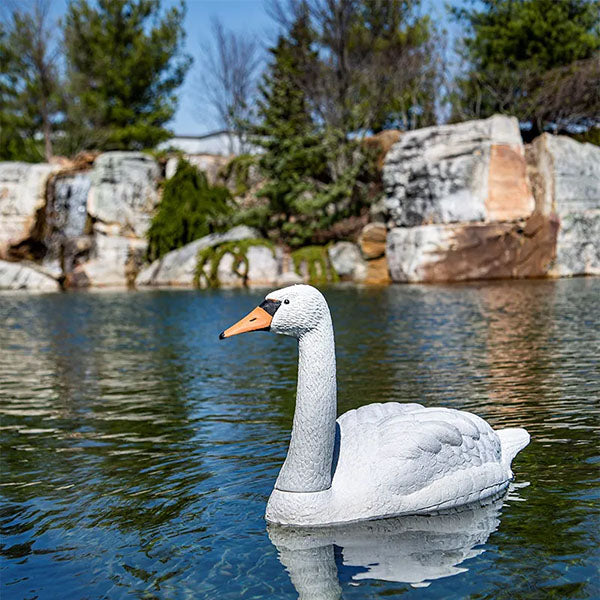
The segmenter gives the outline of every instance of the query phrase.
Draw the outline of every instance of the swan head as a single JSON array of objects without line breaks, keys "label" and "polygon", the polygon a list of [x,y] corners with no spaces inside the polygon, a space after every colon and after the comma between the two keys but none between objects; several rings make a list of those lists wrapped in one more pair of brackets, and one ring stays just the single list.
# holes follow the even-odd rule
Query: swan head
[{"label": "swan head", "polygon": [[218,338],[222,339],[250,331],[267,331],[299,338],[310,331],[317,328],[323,323],[330,323],[330,316],[328,306],[324,297],[319,290],[309,285],[300,284],[283,288],[268,293],[262,303],[241,320],[221,333]]}]

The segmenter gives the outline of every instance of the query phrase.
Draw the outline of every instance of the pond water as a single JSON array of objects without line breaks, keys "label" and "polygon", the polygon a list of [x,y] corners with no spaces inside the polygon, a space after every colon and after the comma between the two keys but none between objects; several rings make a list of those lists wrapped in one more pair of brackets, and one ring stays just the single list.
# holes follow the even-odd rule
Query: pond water
[{"label": "pond water", "polygon": [[338,354],[339,413],[373,401],[413,401],[474,411],[496,427],[526,426],[533,441],[514,461],[515,485],[503,502],[444,516],[393,520],[331,531],[307,532],[267,528],[263,517],[265,505],[286,452],[294,407],[296,355],[295,340],[260,332],[219,342],[217,334],[258,304],[265,291],[139,292],[0,296],[1,525],[1,595],[3,599],[232,598],[384,598],[600,598],[600,491],[600,278],[553,281],[505,282],[441,286],[395,286],[383,289],[332,288],[325,291],[332,310]]}]

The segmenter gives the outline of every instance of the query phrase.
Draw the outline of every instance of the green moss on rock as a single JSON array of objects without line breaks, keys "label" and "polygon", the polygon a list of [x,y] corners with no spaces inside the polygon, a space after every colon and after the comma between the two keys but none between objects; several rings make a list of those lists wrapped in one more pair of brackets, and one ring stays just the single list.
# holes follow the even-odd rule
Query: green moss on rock
[{"label": "green moss on rock", "polygon": [[218,269],[221,261],[226,254],[232,254],[234,258],[232,268],[232,272],[240,277],[246,286],[247,282],[248,262],[247,253],[250,247],[255,246],[264,246],[270,248],[275,258],[275,248],[273,243],[268,240],[262,239],[244,239],[244,240],[224,242],[215,246],[202,249],[198,252],[194,281],[195,287],[211,287],[216,288],[220,287],[221,283],[218,276]]},{"label": "green moss on rock", "polygon": [[310,284],[320,284],[330,282],[336,282],[340,279],[329,261],[327,246],[319,246],[313,245],[311,246],[306,246],[292,252],[291,257],[297,274],[302,275],[302,265],[305,264]]}]

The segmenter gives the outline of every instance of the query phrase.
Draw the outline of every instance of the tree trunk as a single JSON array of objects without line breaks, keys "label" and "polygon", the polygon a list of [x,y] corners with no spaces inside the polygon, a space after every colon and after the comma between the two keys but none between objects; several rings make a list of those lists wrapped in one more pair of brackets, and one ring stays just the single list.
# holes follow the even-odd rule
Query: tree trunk
[{"label": "tree trunk", "polygon": [[45,100],[42,100],[42,126],[44,139],[45,151],[45,160],[49,163],[53,156],[52,144],[51,139],[51,128],[48,116],[48,112],[47,107]]}]

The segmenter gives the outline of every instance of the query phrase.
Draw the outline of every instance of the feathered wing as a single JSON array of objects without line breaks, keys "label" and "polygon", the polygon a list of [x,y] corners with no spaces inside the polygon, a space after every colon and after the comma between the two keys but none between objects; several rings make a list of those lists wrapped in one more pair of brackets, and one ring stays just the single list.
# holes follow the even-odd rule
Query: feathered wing
[{"label": "feathered wing", "polygon": [[342,447],[340,455],[340,485],[350,485],[351,479],[362,478],[364,490],[375,488],[391,513],[401,510],[432,510],[463,504],[495,494],[507,485],[512,476],[510,461],[517,451],[525,445],[523,435],[510,435],[510,445],[503,447],[500,437],[484,420],[471,413],[447,408],[426,408],[418,404],[385,403],[369,405],[342,415],[338,420],[341,432]]}]

